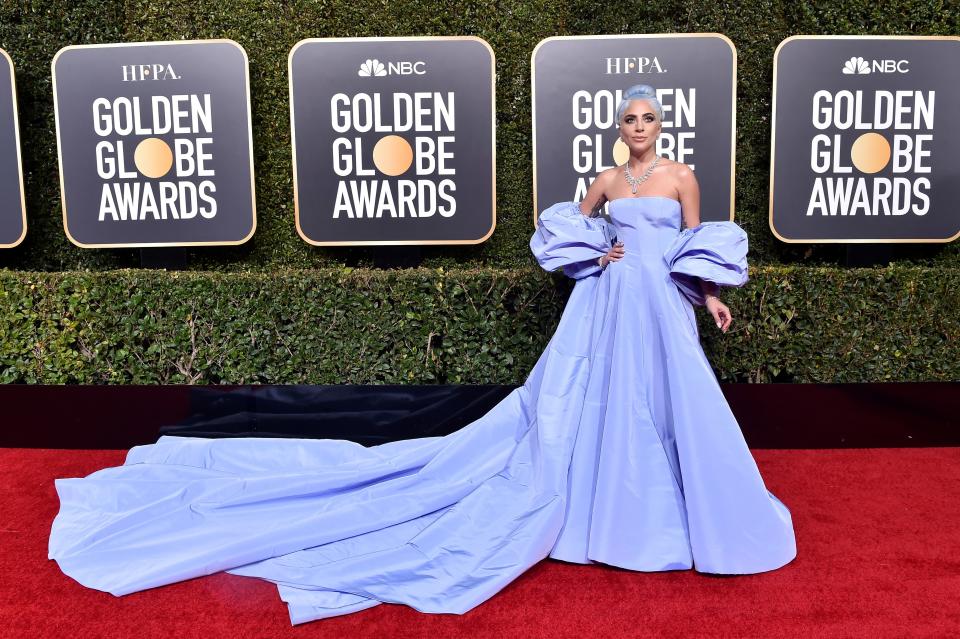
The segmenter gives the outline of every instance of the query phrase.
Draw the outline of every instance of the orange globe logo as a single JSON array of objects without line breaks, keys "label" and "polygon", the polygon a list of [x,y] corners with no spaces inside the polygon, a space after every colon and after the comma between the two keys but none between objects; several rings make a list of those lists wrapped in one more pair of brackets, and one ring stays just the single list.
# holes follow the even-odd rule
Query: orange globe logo
[{"label": "orange globe logo", "polygon": [[872,174],[879,172],[888,165],[891,155],[891,150],[889,142],[880,133],[870,132],[857,137],[851,148],[851,160],[855,167],[863,173]]},{"label": "orange globe logo", "polygon": [[390,176],[400,176],[408,170],[413,160],[413,150],[410,144],[403,138],[397,135],[389,135],[380,139],[376,144],[373,150],[373,162],[379,171]]},{"label": "orange globe logo", "polygon": [[158,178],[164,176],[170,171],[173,161],[173,154],[168,144],[159,138],[148,138],[143,140],[137,145],[134,155],[134,162],[137,169],[141,174],[149,178]]}]

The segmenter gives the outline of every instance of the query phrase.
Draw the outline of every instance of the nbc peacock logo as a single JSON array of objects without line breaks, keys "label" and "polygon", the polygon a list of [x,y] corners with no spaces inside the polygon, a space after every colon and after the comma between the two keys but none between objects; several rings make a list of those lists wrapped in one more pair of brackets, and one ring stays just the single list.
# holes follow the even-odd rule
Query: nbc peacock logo
[{"label": "nbc peacock logo", "polygon": [[855,56],[844,62],[842,70],[842,74],[870,74],[870,68],[868,62],[863,57]]},{"label": "nbc peacock logo", "polygon": [[388,75],[385,65],[377,59],[368,59],[362,63],[357,74],[361,77],[380,77]]}]

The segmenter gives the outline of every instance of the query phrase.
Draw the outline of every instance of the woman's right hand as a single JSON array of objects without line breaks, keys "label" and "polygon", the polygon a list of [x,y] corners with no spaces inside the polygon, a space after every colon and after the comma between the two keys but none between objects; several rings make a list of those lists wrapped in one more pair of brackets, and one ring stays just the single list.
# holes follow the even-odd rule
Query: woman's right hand
[{"label": "woman's right hand", "polygon": [[604,267],[611,262],[616,262],[623,258],[625,253],[623,241],[617,241],[613,246],[608,252],[608,253],[600,258],[601,267]]}]

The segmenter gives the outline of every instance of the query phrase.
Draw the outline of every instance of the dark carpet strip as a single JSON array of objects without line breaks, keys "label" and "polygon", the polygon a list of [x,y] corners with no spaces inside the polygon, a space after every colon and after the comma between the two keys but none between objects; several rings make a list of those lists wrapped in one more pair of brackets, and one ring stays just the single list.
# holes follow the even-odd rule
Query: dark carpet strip
[{"label": "dark carpet strip", "polygon": [[[211,437],[243,436],[345,438],[370,446],[399,439],[448,434],[478,418],[514,389],[510,386],[245,386],[231,387],[147,386],[52,386],[0,385],[0,403],[5,427],[0,430],[0,447],[120,449],[155,441],[159,434]],[[751,448],[823,448],[960,446],[960,382],[864,384],[722,384],[722,388]]]}]

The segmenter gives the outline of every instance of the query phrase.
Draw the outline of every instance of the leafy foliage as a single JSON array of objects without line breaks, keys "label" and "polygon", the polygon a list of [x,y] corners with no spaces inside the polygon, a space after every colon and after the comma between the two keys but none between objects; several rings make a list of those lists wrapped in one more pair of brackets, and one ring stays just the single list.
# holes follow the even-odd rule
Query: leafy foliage
[{"label": "leafy foliage", "polygon": [[[67,242],[62,229],[49,63],[58,49],[71,44],[214,38],[233,38],[245,48],[250,59],[258,221],[256,236],[245,246],[191,250],[191,268],[206,270],[269,271],[279,268],[314,268],[324,266],[372,266],[375,248],[311,247],[296,235],[294,224],[286,57],[294,44],[303,38],[426,35],[476,35],[488,41],[496,53],[497,91],[497,156],[498,225],[492,238],[479,246],[423,247],[424,266],[432,268],[513,268],[533,265],[526,243],[532,230],[530,56],[537,42],[548,36],[614,33],[723,32],[738,48],[737,159],[737,219],[751,236],[753,264],[839,264],[844,260],[844,245],[787,245],[775,240],[768,228],[769,147],[773,52],[781,39],[794,34],[955,34],[960,32],[960,4],[931,0],[915,0],[884,4],[845,0],[835,2],[750,0],[737,3],[696,0],[649,3],[598,3],[581,0],[513,0],[454,3],[431,0],[280,1],[111,0],[43,1],[0,4],[0,45],[10,53],[16,65],[28,207],[28,235],[21,247],[0,252],[0,266],[29,270],[109,269],[137,266],[137,254],[131,250],[82,250]],[[893,245],[895,263],[957,266],[960,244]]]},{"label": "leafy foliage", "polygon": [[[702,308],[697,310],[704,347],[719,378],[724,381],[849,382],[959,379],[960,245],[892,245],[893,267],[870,269],[836,268],[845,258],[843,244],[787,245],[774,240],[767,223],[772,62],[777,43],[792,34],[955,34],[960,32],[960,5],[936,0],[913,0],[883,5],[857,1],[816,2],[669,0],[653,4],[546,0],[446,3],[435,0],[383,0],[328,1],[46,0],[0,4],[0,44],[15,61],[28,209],[29,234],[21,246],[0,253],[0,272],[0,382],[73,383],[521,383],[550,338],[569,291],[570,281],[535,269],[526,243],[532,231],[530,53],[547,36],[610,33],[721,32],[731,38],[738,50],[737,160],[737,221],[751,236],[752,282],[745,288],[724,294],[736,317],[731,333],[720,335]],[[401,36],[405,35],[476,35],[489,41],[497,56],[498,226],[490,241],[475,247],[423,247],[424,268],[398,271],[371,270],[377,248],[322,248],[307,246],[294,230],[286,55],[297,41],[310,37]],[[50,65],[56,50],[71,44],[226,37],[241,43],[250,58],[258,220],[257,235],[245,246],[190,251],[190,272],[127,270],[139,263],[134,250],[82,250],[68,243],[62,229]]]},{"label": "leafy foliage", "polygon": [[[331,268],[271,273],[227,273],[126,270],[54,273],[0,271],[0,382],[145,384],[162,383],[247,384],[522,383],[555,329],[572,281],[534,269],[416,269],[389,271]],[[848,270],[767,266],[753,269],[748,286],[724,292],[736,320],[728,334],[720,334],[703,308],[696,310],[704,347],[719,378],[723,381],[836,383],[878,381],[952,380],[960,378],[960,270],[898,267]]]}]

